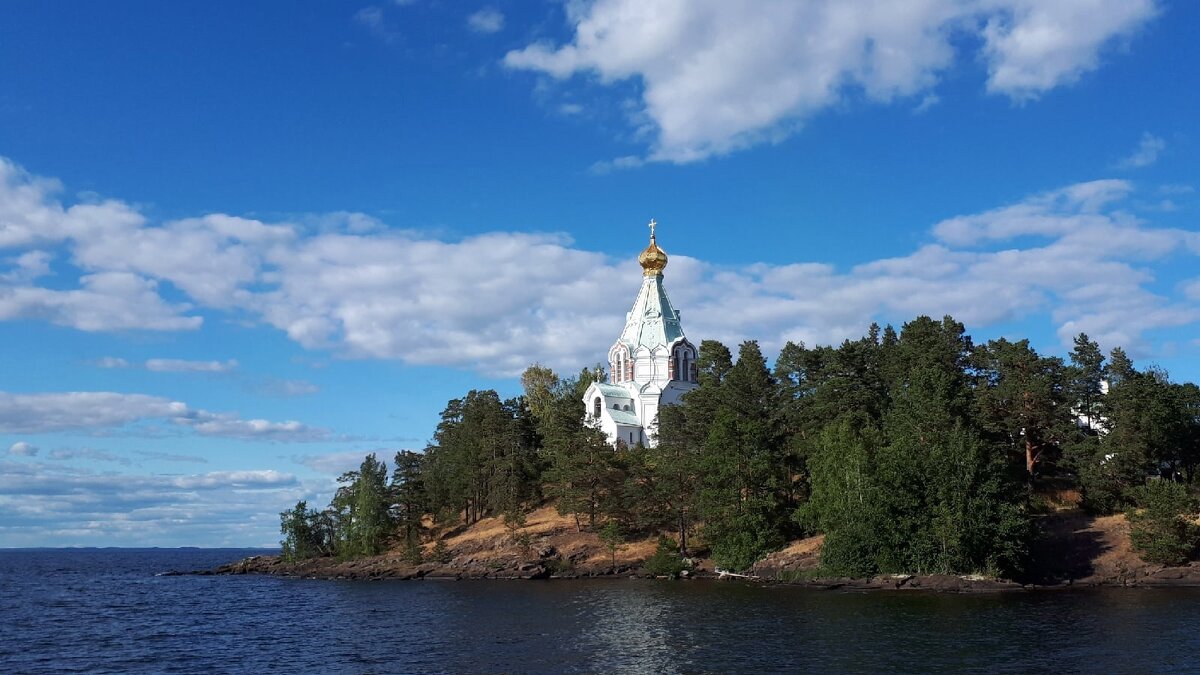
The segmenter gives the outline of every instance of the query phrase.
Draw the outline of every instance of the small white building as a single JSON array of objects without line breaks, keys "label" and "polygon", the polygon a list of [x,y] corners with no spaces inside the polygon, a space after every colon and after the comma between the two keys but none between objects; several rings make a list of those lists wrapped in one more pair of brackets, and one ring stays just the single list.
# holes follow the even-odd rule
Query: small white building
[{"label": "small white building", "polygon": [[644,271],[643,282],[620,336],[608,352],[609,381],[592,383],[583,397],[588,422],[602,430],[612,444],[621,441],[631,446],[641,443],[648,446],[656,445],[658,411],[660,406],[675,404],[684,393],[696,387],[696,368],[697,350],[685,337],[680,320],[680,312],[673,308],[663,285],[663,272],[667,263],[667,254],[656,245],[655,223],[652,219],[649,245],[638,257]]}]

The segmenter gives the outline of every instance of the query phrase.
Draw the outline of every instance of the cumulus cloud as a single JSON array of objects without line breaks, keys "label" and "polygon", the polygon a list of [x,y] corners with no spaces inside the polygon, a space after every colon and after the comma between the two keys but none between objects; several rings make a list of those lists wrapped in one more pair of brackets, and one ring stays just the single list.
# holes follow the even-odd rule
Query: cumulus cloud
[{"label": "cumulus cloud", "polygon": [[655,138],[647,159],[683,163],[785,137],[807,118],[851,95],[882,103],[929,93],[958,56],[956,45],[979,44],[988,70],[987,91],[1025,102],[1098,68],[1103,48],[1134,33],[1158,13],[1156,0],[924,0],[920,2],[880,3],[873,0],[814,0],[746,5],[715,0],[598,0],[585,3],[568,3],[566,15],[575,35],[567,45],[538,42],[507,54],[503,62],[511,68],[537,71],[562,81],[576,74],[594,75],[602,85],[632,79],[641,85],[641,105],[633,117],[637,127],[647,123]]},{"label": "cumulus cloud", "polygon": [[223,546],[274,545],[278,539],[279,506],[304,498],[316,503],[329,498],[290,474],[273,470],[222,471],[172,475],[102,472],[61,463],[12,462],[0,459],[0,541],[16,546],[26,545]]},{"label": "cumulus cloud", "polygon": [[505,23],[505,17],[501,12],[494,8],[489,7],[480,10],[471,14],[467,17],[467,24],[469,29],[474,32],[488,34],[495,33],[503,30]]},{"label": "cumulus cloud", "polygon": [[190,408],[184,403],[150,395],[107,392],[66,392],[27,394],[0,393],[0,433],[41,433],[61,431],[111,429],[151,420],[166,420],[178,426],[190,428],[201,435],[281,441],[313,441],[331,438],[328,431],[308,426],[296,421],[274,422],[261,419],[242,419],[235,413],[214,413],[204,410]]},{"label": "cumulus cloud", "polygon": [[[470,368],[491,375],[512,375],[534,361],[572,370],[606,352],[615,325],[619,327],[642,278],[635,262],[577,248],[563,235],[495,232],[448,242],[415,232],[351,228],[346,217],[335,219],[345,226],[315,229],[214,215],[157,225],[127,215],[107,234],[142,250],[127,259],[93,252],[89,239],[57,221],[75,208],[59,205],[45,187],[56,183],[27,175],[0,195],[20,195],[19,206],[3,205],[10,214],[23,208],[41,214],[38,247],[57,244],[85,275],[124,274],[171,287],[200,310],[229,313],[276,328],[302,346],[353,358],[395,359],[406,363]],[[1031,316],[1047,316],[1065,340],[1082,329],[1110,346],[1146,349],[1148,332],[1197,322],[1197,301],[1181,289],[1175,298],[1155,288],[1153,265],[1168,258],[1200,254],[1200,233],[1156,226],[1130,214],[1137,190],[1129,181],[1108,179],[1069,185],[988,210],[955,216],[933,225],[928,239],[912,252],[843,269],[811,262],[776,265],[719,266],[673,252],[667,282],[691,335],[730,341],[757,337],[770,349],[790,339],[830,343],[859,334],[873,320],[906,320],[918,313],[951,314],[977,328]],[[51,394],[31,411],[19,408],[32,399],[0,399],[0,426],[14,430],[121,426],[143,419],[166,419],[201,433],[245,438],[320,439],[323,433],[296,422],[275,422],[200,411],[156,397],[104,400],[120,393]],[[157,265],[155,250],[194,245],[224,263],[211,266]],[[63,294],[29,281],[0,282],[0,309],[13,292]],[[159,329],[154,317],[135,312],[105,326]],[[175,369],[207,370],[234,367],[231,361],[175,363]],[[308,382],[280,386],[280,394],[302,394],[312,389]],[[131,209],[110,200],[111,212],[129,214]],[[61,232],[57,241],[45,240],[45,232]],[[670,251],[669,223],[662,240]],[[95,397],[66,403],[68,396]]]},{"label": "cumulus cloud", "polygon": [[16,441],[9,447],[8,452],[10,455],[31,457],[37,455],[39,451],[39,447],[24,441]]},{"label": "cumulus cloud", "polygon": [[1117,163],[1118,168],[1141,168],[1154,164],[1161,153],[1166,147],[1165,141],[1161,138],[1146,132],[1142,137],[1137,148],[1127,157]]},{"label": "cumulus cloud", "polygon": [[217,414],[199,410],[173,418],[174,422],[191,428],[201,435],[260,440],[291,441],[289,442],[326,440],[331,437],[328,431],[310,427],[294,420],[277,422],[261,419],[241,419],[236,414],[224,413]]},{"label": "cumulus cloud", "polygon": [[0,391],[0,431],[11,433],[37,433],[81,429],[115,427],[150,418],[168,418],[186,414],[188,410],[185,404],[158,397],[140,394],[124,394],[109,392],[74,392],[31,394],[14,394]]}]

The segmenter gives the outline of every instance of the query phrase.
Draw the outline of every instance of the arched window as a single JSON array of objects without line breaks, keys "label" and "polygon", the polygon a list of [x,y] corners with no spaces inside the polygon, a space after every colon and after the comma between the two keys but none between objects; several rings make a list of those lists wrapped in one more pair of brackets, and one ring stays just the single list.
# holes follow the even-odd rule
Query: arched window
[{"label": "arched window", "polygon": [[603,403],[601,397],[597,397],[594,399],[593,412],[593,418],[599,419],[601,415],[601,411]]}]

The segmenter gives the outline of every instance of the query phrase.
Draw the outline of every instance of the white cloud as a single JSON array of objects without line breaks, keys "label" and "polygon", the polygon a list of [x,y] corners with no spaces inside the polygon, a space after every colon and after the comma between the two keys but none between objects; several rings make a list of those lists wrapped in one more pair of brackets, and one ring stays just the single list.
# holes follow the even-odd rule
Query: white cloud
[{"label": "white cloud", "polygon": [[1099,65],[1100,48],[1114,39],[1126,38],[1159,13],[1156,0],[1060,0],[1053,2],[1038,0],[989,0],[981,3],[988,15],[982,33],[985,40],[984,54],[989,64],[988,90],[1005,94],[1019,100],[1033,98],[1059,85],[1072,83]]},{"label": "white cloud", "polygon": [[[168,286],[197,308],[275,327],[304,347],[356,358],[394,359],[407,363],[468,368],[494,375],[512,375],[534,361],[572,370],[603,355],[642,278],[633,257],[618,260],[577,248],[562,235],[496,232],[448,242],[415,232],[355,228],[341,215],[326,228],[308,228],[215,215],[152,226],[126,206],[109,200],[107,210],[125,215],[105,231],[141,250],[126,260],[92,247],[92,235],[79,235],[47,215],[45,231],[64,233],[26,246],[58,245],[86,276],[134,275],[151,285],[127,298],[113,292],[114,303],[138,304],[135,312],[84,325],[80,314],[70,324],[85,329],[162,328],[146,307],[167,306],[159,294]],[[667,283],[692,338],[760,339],[769,350],[792,338],[825,343],[858,335],[871,320],[906,320],[918,313],[952,314],[976,328],[1041,314],[1048,317],[1068,344],[1070,335],[1083,329],[1106,344],[1145,350],[1147,335],[1158,329],[1197,322],[1197,299],[1179,289],[1174,298],[1154,289],[1154,263],[1179,255],[1200,255],[1200,233],[1151,225],[1124,210],[1136,204],[1134,184],[1121,180],[1097,180],[1070,185],[990,210],[948,218],[932,226],[930,240],[909,253],[840,270],[820,263],[719,267],[672,251]],[[201,434],[316,441],[329,435],[296,422],[256,420],[190,409],[166,410],[171,401],[92,392],[88,401],[43,400],[29,410],[0,397],[0,429],[113,428],[145,419],[166,419]],[[32,199],[30,187],[55,183],[29,176],[0,192],[0,208],[12,213],[25,209],[70,221],[69,212],[46,193]],[[193,245],[215,259],[214,265],[157,265],[157,249],[178,249]],[[63,294],[30,281],[0,282],[0,316],[13,295]],[[177,362],[175,369],[213,370],[233,367],[233,362]],[[282,395],[306,394],[313,385],[266,382]],[[660,241],[671,251],[671,223],[665,223]],[[19,207],[4,203],[5,195],[21,194]],[[179,313],[167,315],[173,321],[201,320]],[[47,313],[31,316],[58,323],[59,315]]]},{"label": "white cloud", "polygon": [[329,431],[308,426],[296,421],[275,422],[259,419],[243,420],[235,413],[213,413],[205,410],[189,408],[185,403],[142,394],[126,394],[110,392],[74,392],[23,394],[0,392],[0,433],[43,433],[59,431],[112,429],[150,420],[167,420],[176,425],[189,428],[202,435],[293,442],[330,439]]},{"label": "white cloud", "polygon": [[0,391],[0,431],[11,433],[36,433],[80,429],[117,427],[147,418],[168,418],[186,414],[188,410],[185,404],[158,397],[140,394],[124,394],[109,392],[74,392],[31,394],[14,394]]},{"label": "white cloud", "polygon": [[100,472],[67,464],[0,461],[0,541],[13,546],[29,545],[220,546],[273,545],[278,541],[279,510],[301,498],[316,505],[330,498],[297,480],[293,474],[270,470],[221,471],[193,474],[170,475]]},{"label": "white cloud", "polygon": [[361,464],[366,455],[374,452],[379,460],[390,463],[397,450],[385,450],[381,449],[372,451],[358,450],[352,450],[312,455],[300,455],[292,458],[296,463],[307,467],[315,472],[331,476],[338,476],[345,472],[357,469]]},{"label": "white cloud", "polygon": [[9,447],[8,452],[10,455],[31,457],[38,455],[39,447],[24,441],[16,441]]},{"label": "white cloud", "polygon": [[1159,156],[1166,146],[1165,141],[1161,138],[1145,132],[1141,138],[1138,146],[1132,154],[1117,163],[1118,168],[1139,168],[1149,166],[1156,162]]},{"label": "white cloud", "polygon": [[940,240],[950,245],[971,246],[984,241],[1003,241],[1026,235],[1047,238],[1056,237],[1091,226],[1099,226],[1109,222],[1111,217],[1100,213],[1101,209],[1126,197],[1134,189],[1129,182],[1118,180],[1099,180],[1073,185],[1065,188],[1029,198],[1017,204],[976,214],[947,219],[935,225],[932,231]]},{"label": "white cloud", "polygon": [[232,371],[238,366],[237,361],[233,359],[222,361],[203,361],[176,359],[155,358],[145,361],[145,368],[151,372],[192,373],[220,373]]},{"label": "white cloud", "polygon": [[505,17],[501,12],[494,8],[487,7],[473,13],[467,17],[467,24],[469,29],[474,32],[488,34],[495,33],[503,30],[505,23]]},{"label": "white cloud", "polygon": [[124,272],[103,272],[79,277],[80,289],[60,290],[27,285],[0,286],[0,320],[30,319],[39,320],[84,331],[95,332],[135,329],[169,331],[198,329],[204,320],[198,316],[182,316],[191,306],[180,304],[171,305],[160,296],[157,281]]},{"label": "white cloud", "polygon": [[171,462],[194,463],[208,463],[208,460],[202,457],[190,455],[185,455],[155,451],[149,451],[135,450],[133,454],[152,460]]},{"label": "white cloud", "polygon": [[359,10],[353,15],[353,19],[360,24],[364,26],[373,34],[382,39],[389,40],[395,38],[395,32],[386,26],[385,20],[382,8],[375,6],[368,6]]},{"label": "white cloud", "polygon": [[227,487],[244,489],[251,488],[273,487],[292,484],[296,481],[294,475],[272,470],[254,470],[252,471],[218,471],[197,475],[177,477],[170,479],[170,485],[188,489]]},{"label": "white cloud", "polygon": [[52,450],[48,453],[48,458],[53,460],[68,461],[82,459],[94,461],[114,463],[129,466],[132,462],[130,458],[99,449],[83,447],[85,448],[60,448]]},{"label": "white cloud", "polygon": [[139,365],[133,364],[124,358],[116,357],[103,357],[93,362],[96,367],[107,369],[121,369],[139,367],[152,372],[177,373],[221,373],[233,371],[239,365],[235,358],[224,361],[210,360],[192,360],[161,358],[154,358],[148,359]]},{"label": "white cloud", "polygon": [[656,138],[646,159],[683,163],[786,137],[810,116],[856,94],[880,103],[929,93],[957,57],[955,44],[980,44],[988,69],[987,90],[1023,102],[1098,68],[1101,50],[1116,39],[1129,36],[1158,13],[1155,0],[923,0],[919,2],[881,3],[874,0],[815,0],[747,5],[716,0],[598,0],[587,3],[567,3],[567,17],[575,35],[565,46],[539,42],[507,54],[503,62],[510,67],[540,72],[562,81],[578,73],[594,75],[602,85],[632,79],[641,85],[641,105],[632,116],[637,127],[647,121]]},{"label": "white cloud", "polygon": [[331,436],[326,430],[313,428],[296,421],[274,422],[262,419],[240,419],[236,414],[216,414],[205,411],[195,411],[187,415],[174,418],[174,422],[191,428],[201,435],[260,440],[286,441],[291,442],[328,440]]},{"label": "white cloud", "polygon": [[941,99],[937,94],[929,93],[923,97],[918,105],[913,108],[913,113],[917,115],[923,114],[940,103]]}]

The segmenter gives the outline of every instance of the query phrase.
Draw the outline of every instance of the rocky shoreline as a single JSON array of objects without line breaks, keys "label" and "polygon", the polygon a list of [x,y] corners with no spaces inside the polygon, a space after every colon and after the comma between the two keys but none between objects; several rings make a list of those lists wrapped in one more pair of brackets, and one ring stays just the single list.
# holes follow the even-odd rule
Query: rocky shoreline
[{"label": "rocky shoreline", "polygon": [[[422,552],[423,562],[415,564],[399,550],[353,560],[321,558],[290,562],[275,556],[254,556],[209,570],[171,574],[237,575],[256,574],[309,579],[374,581],[379,580],[519,580],[621,578],[651,578],[643,564],[656,548],[652,538],[624,543],[614,557],[594,533],[581,530],[548,507],[529,514],[528,525],[519,537],[491,518],[440,538],[440,551],[430,541]],[[867,578],[821,577],[819,568],[820,536],[798,541],[766,557],[743,575],[729,575],[716,570],[711,560],[697,557],[684,577],[688,579],[733,579],[750,583],[777,584],[827,590],[860,591],[925,591],[963,593],[1099,587],[1200,587],[1200,561],[1174,568],[1145,562],[1129,547],[1128,526],[1123,516],[1093,517],[1074,510],[1047,516],[1038,524],[1042,534],[1032,552],[1034,564],[1023,582],[972,575],[883,575]]]},{"label": "rocky shoreline", "polygon": [[[197,571],[188,574],[213,575],[233,575],[256,574],[305,579],[371,581],[394,580],[519,580],[623,578],[653,578],[643,568],[620,564],[616,568],[557,570],[555,563],[542,560],[521,560],[507,566],[457,566],[446,564],[426,563],[415,566],[385,555],[355,560],[318,559],[292,563],[275,556],[254,556],[209,570]],[[997,592],[1081,588],[1118,587],[1200,587],[1200,564],[1184,567],[1167,567],[1135,574],[1045,583],[1020,583],[1012,580],[950,575],[884,575],[866,578],[825,578],[793,579],[748,575],[723,575],[710,570],[700,569],[682,578],[717,580],[727,578],[750,583],[766,583],[826,590],[859,591],[925,591],[958,593]]]}]

